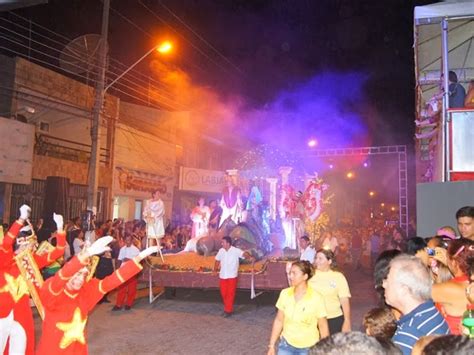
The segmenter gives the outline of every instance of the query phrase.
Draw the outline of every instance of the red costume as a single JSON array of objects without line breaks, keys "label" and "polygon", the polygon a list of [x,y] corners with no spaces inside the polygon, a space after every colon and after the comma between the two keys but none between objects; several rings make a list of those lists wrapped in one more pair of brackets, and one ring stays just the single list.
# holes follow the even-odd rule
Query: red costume
[{"label": "red costume", "polygon": [[74,257],[54,276],[46,281],[41,288],[40,295],[45,311],[45,317],[43,323],[43,330],[37,354],[51,355],[56,354],[88,354],[85,328],[89,314],[104,295],[125,282],[141,271],[142,266],[134,260],[128,261],[119,269],[102,280],[95,278],[85,282],[80,290],[74,291],[66,288],[68,281],[73,277],[75,273],[82,269],[85,265],[80,262],[78,258]]},{"label": "red costume", "polygon": [[[0,265],[1,269],[0,276],[0,318],[6,318],[12,311],[14,320],[19,323],[26,333],[26,354],[33,354],[35,341],[34,332],[34,322],[29,300],[30,300],[28,288],[26,283],[22,276],[14,259],[15,255],[13,249],[14,241],[23,225],[17,220],[10,229],[0,248],[0,253],[1,261]],[[57,232],[57,247],[50,252],[40,255],[33,252],[33,257],[39,269],[43,268],[53,262],[64,254],[66,234],[65,232]],[[6,347],[5,354],[9,353]]]}]

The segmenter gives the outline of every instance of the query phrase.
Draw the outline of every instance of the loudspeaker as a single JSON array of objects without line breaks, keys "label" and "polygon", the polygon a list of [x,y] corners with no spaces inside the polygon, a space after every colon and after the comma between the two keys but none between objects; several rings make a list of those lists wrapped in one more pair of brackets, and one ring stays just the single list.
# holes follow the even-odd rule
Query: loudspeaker
[{"label": "loudspeaker", "polygon": [[46,180],[45,197],[44,201],[43,214],[44,223],[45,227],[55,230],[56,228],[53,218],[53,213],[61,214],[64,218],[64,223],[66,223],[68,217],[67,214],[67,204],[69,188],[69,184],[70,182],[68,178],[55,176],[48,176]]}]

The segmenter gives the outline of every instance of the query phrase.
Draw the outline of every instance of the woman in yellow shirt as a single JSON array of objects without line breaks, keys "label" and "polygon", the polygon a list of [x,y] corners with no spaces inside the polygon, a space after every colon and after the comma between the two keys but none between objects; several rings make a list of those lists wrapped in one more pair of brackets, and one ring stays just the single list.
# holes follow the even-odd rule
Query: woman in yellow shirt
[{"label": "woman in yellow shirt", "polygon": [[321,249],[317,251],[315,262],[316,270],[314,275],[309,281],[309,285],[316,291],[321,294],[324,300],[326,308],[330,334],[334,334],[338,332],[347,332],[351,331],[350,301],[349,300],[351,296],[348,284],[346,278],[341,272],[337,271],[334,254],[331,250]]},{"label": "woman in yellow shirt", "polygon": [[291,283],[291,287],[282,290],[276,305],[278,311],[273,324],[269,346],[268,355],[274,355],[276,342],[279,338],[278,351],[278,355],[305,355],[309,353],[309,349],[321,339],[329,335],[327,318],[323,298],[308,285],[308,280],[313,276],[313,266],[307,261],[297,261],[292,264],[289,275],[289,279]]}]

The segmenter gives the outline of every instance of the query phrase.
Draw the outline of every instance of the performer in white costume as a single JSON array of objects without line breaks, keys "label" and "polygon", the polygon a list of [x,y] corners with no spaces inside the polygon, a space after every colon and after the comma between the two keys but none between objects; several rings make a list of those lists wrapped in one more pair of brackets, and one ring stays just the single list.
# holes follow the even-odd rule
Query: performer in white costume
[{"label": "performer in white costume", "polygon": [[148,200],[147,201],[144,209],[143,216],[147,224],[147,238],[152,238],[156,239],[157,245],[159,245],[159,239],[163,238],[165,234],[164,222],[165,208],[164,204],[160,197],[160,192],[157,190],[152,193],[152,199]]},{"label": "performer in white costume", "polygon": [[198,204],[192,211],[190,217],[193,222],[192,233],[192,237],[186,244],[184,251],[191,251],[196,252],[197,241],[201,238],[208,235],[208,224],[210,216],[210,208],[207,206],[205,206],[205,200],[201,197],[198,202]]},{"label": "performer in white costume", "polygon": [[280,193],[281,193],[280,202],[278,208],[285,238],[283,246],[292,249],[297,249],[295,232],[293,226],[293,218],[295,205],[294,198],[294,189],[288,184],[282,185]]},{"label": "performer in white costume", "polygon": [[208,225],[210,214],[210,208],[205,205],[205,201],[202,197],[198,200],[198,204],[192,211],[190,217],[193,222],[192,233],[192,238],[199,238],[208,235]]},{"label": "performer in white costume", "polygon": [[221,217],[219,227],[223,224],[226,219],[230,217],[235,223],[239,223],[241,219],[242,209],[242,204],[240,188],[234,185],[231,177],[229,177],[227,181],[227,186],[223,190],[222,196],[221,200],[220,205],[223,211]]}]

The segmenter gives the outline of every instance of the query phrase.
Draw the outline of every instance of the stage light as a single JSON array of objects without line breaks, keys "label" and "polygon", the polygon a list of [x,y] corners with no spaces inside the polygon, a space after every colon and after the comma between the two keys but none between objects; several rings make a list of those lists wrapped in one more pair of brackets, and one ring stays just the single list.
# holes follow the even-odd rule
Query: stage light
[{"label": "stage light", "polygon": [[354,176],[355,176],[353,172],[348,172],[346,175],[347,178],[350,179],[354,178]]},{"label": "stage light", "polygon": [[318,143],[316,139],[310,139],[307,144],[309,148],[310,147],[316,147]]},{"label": "stage light", "polygon": [[391,207],[391,211],[395,211],[397,209],[395,207]]},{"label": "stage light", "polygon": [[385,203],[382,202],[380,205],[382,208],[385,207]]},{"label": "stage light", "polygon": [[375,192],[373,191],[369,191],[369,196],[371,197],[375,196]]},{"label": "stage light", "polygon": [[334,167],[334,165],[333,164],[329,164],[329,169],[333,169]]},{"label": "stage light", "polygon": [[366,168],[370,167],[370,165],[371,165],[369,160],[367,160],[363,162],[363,167]]}]

